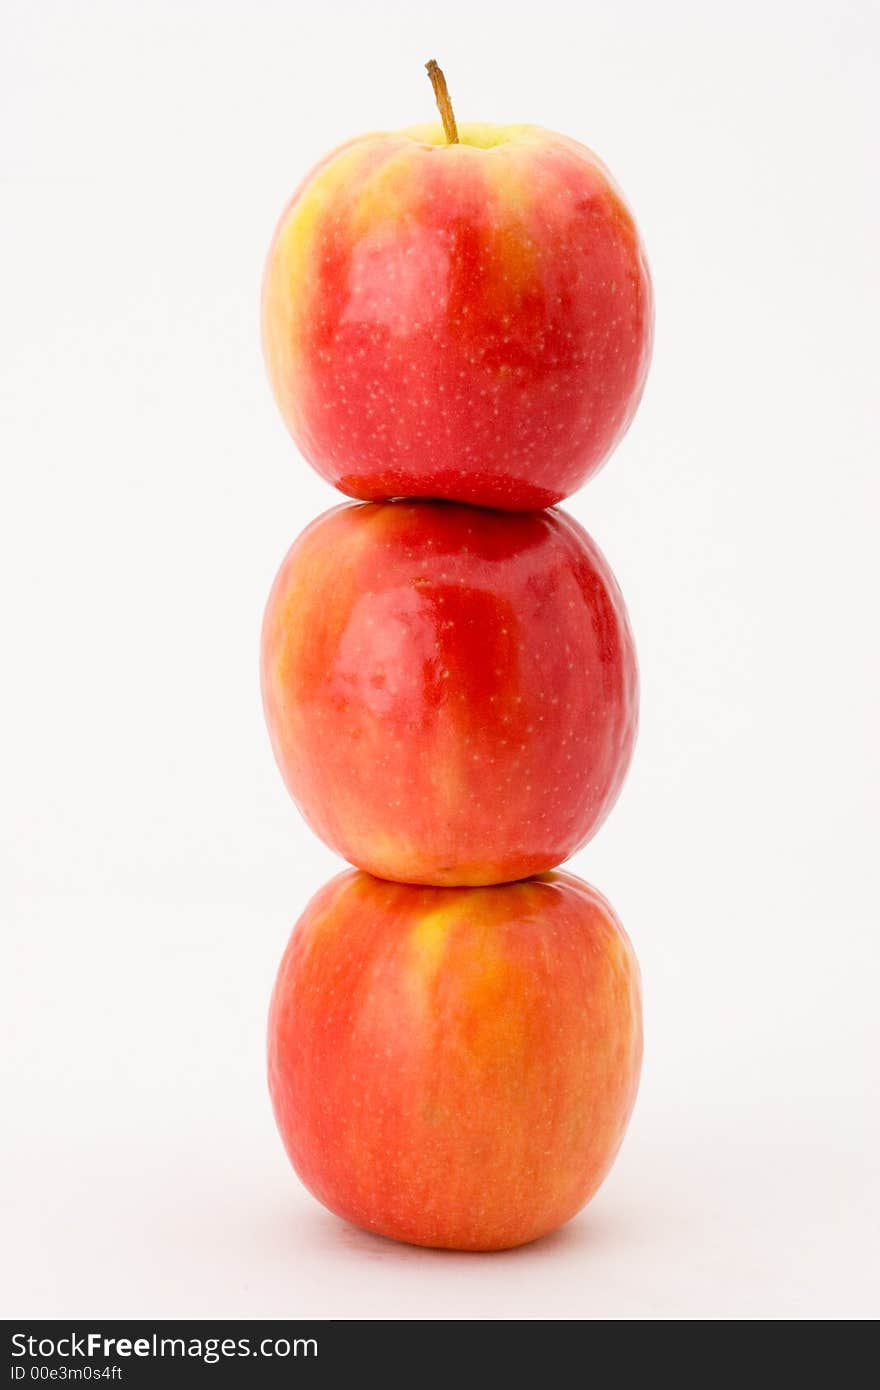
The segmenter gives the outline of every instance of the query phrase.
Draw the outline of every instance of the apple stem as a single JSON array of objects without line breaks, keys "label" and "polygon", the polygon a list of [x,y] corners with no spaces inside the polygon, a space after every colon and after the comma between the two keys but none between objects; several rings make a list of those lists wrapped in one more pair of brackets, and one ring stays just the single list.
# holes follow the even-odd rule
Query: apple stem
[{"label": "apple stem", "polygon": [[434,59],[425,64],[431,82],[437,104],[441,117],[447,144],[459,143],[459,137],[455,118],[444,74]]}]

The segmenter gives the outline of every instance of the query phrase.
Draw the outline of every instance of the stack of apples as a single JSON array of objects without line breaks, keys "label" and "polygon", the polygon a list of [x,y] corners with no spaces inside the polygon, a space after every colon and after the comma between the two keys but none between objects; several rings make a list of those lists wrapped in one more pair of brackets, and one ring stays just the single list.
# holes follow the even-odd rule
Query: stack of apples
[{"label": "stack of apples", "polygon": [[353,499],[313,521],[293,544],[276,578],[265,613],[261,662],[265,710],[276,758],[290,793],[314,831],[354,866],[318,891],[296,925],[280,967],[269,1016],[269,1078],[275,1113],[291,1161],[307,1187],[334,1212],[371,1231],[425,1246],[491,1251],[532,1241],[570,1219],[592,1195],[611,1166],[635,1102],[642,1048],[639,972],[631,945],[611,907],[593,887],[555,868],[590,839],[613,806],[630,761],[637,723],[637,665],[622,593],[596,544],[557,506],[601,466],[630,423],[641,394],[652,348],[652,284],[634,221],[607,170],[585,146],[535,126],[456,125],[441,71],[430,64],[443,124],[357,137],[328,156],[307,177],[283,214],[269,252],[263,291],[263,348],[274,393],[298,448],[324,477]]}]

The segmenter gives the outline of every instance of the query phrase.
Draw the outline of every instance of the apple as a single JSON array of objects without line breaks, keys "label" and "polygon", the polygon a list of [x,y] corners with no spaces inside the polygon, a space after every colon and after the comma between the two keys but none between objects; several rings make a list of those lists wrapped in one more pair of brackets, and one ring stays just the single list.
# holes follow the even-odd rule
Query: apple
[{"label": "apple", "polygon": [[416,1245],[492,1251],[533,1241],[569,1220],[591,1197],[605,1177],[622,1140],[637,1092],[642,1046],[639,974],[634,950],[610,906],[594,888],[567,873],[483,889],[439,889],[388,883],[349,869],[324,886],[311,901],[293,931],[276,980],[268,1027],[269,1083],[276,1119],[292,1165],[311,1192],[335,1213],[371,1231]]},{"label": "apple", "polygon": [[639,234],[621,193],[596,155],[573,140],[532,125],[464,124],[451,144],[441,125],[362,135],[330,154],[308,176],[281,217],[268,256],[262,294],[262,333],[269,378],[285,422],[303,454],[325,479],[354,498],[437,497],[514,510],[542,508],[567,497],[598,469],[626,431],[638,404],[649,364],[653,327],[653,291]]},{"label": "apple", "polygon": [[265,613],[261,660],[264,705],[273,748],[288,789],[316,834],[351,863],[382,878],[435,885],[482,885],[522,878],[554,867],[578,849],[598,828],[617,796],[630,760],[637,724],[637,668],[632,636],[619,587],[598,548],[581,527],[562,511],[511,513],[448,502],[398,501],[342,505],[315,520],[292,545],[274,582]]}]

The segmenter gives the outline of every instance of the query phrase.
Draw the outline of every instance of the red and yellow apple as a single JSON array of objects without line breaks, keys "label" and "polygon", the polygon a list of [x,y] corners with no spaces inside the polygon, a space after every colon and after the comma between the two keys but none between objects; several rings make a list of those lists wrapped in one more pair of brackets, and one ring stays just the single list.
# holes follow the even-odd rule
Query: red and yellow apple
[{"label": "red and yellow apple", "polygon": [[566,873],[483,889],[437,889],[389,883],[349,870],[332,880],[310,902],[292,934],[277,977],[269,1018],[269,1081],[276,1119],[292,1164],[310,1191],[333,1212],[373,1232],[421,1245],[469,1250],[498,1250],[534,1240],[566,1222],[589,1200],[609,1170],[624,1134],[637,1091],[642,1047],[639,971],[631,945],[608,903],[594,888]]},{"label": "red and yellow apple", "polygon": [[289,790],[315,833],[350,862],[382,878],[435,885],[483,885],[522,878],[559,865],[596,831],[616,798],[630,761],[637,723],[637,670],[633,642],[620,589],[599,550],[581,527],[563,512],[511,513],[441,501],[345,504],[316,519],[295,542],[281,566],[268,601],[262,635],[262,689],[273,749]]},{"label": "red and yellow apple", "polygon": [[546,507],[571,494],[600,466],[627,429],[641,396],[652,345],[653,303],[649,273],[636,225],[608,171],[591,151],[570,139],[535,126],[460,125],[460,143],[448,144],[439,125],[361,136],[332,153],[307,177],[281,218],[268,256],[262,299],[263,345],[270,381],[286,424],[307,460],[332,484],[354,498],[438,497],[515,510]]}]

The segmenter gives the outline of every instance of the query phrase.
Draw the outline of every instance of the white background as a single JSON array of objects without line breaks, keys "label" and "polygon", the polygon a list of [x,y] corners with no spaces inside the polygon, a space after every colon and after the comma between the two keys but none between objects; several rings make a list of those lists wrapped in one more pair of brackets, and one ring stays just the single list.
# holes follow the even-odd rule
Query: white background
[{"label": "white background", "polygon": [[[817,3],[503,3],[71,2],[5,0],[0,48],[0,259],[3,501],[0,509],[3,1024],[6,1316],[700,1319],[868,1318],[878,1309],[877,915],[877,196],[875,84],[880,22],[871,0]],[[312,161],[350,133],[432,118],[424,61],[435,55],[445,68],[460,119],[533,120],[584,139],[612,166],[639,218],[656,280],[657,345],[647,393],[631,433],[603,473],[568,505],[609,555],[630,605],[643,671],[641,739],[618,811],[573,866],[610,896],[635,942],[645,975],[647,1051],[641,1100],[618,1166],[590,1208],[562,1232],[524,1251],[485,1257],[424,1252],[373,1239],[330,1217],[298,1185],[275,1133],[262,1075],[265,1005],[288,930],[311,893],[341,865],[301,824],[272,763],[259,702],[256,653],[263,603],[283,551],[306,522],[337,499],[294,452],[270,398],[258,351],[258,292],[264,253],[279,209]]]}]

